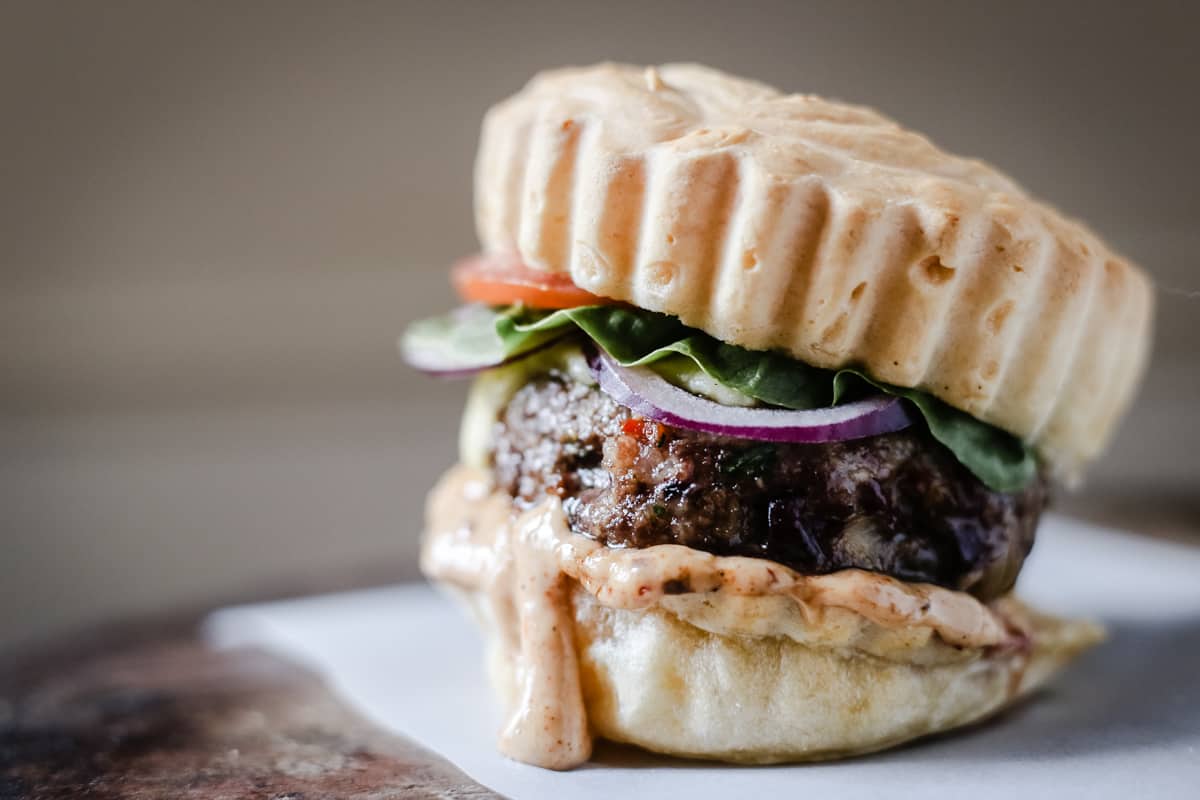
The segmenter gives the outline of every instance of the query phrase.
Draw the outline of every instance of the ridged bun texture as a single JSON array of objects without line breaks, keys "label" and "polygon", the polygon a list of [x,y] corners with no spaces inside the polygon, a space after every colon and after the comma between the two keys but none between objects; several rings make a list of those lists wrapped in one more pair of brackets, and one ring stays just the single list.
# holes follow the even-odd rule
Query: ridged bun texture
[{"label": "ridged bun texture", "polygon": [[789,94],[705,67],[678,63],[650,68],[605,64],[545,72],[486,114],[476,168],[476,221],[487,252],[515,252],[533,268],[568,274],[577,285],[599,295],[672,315],[725,341],[754,349],[774,349],[821,368],[855,365],[881,381],[924,390],[975,417],[1017,435],[1034,446],[1058,476],[1070,481],[1101,451],[1131,399],[1144,367],[1151,338],[1153,287],[1147,276],[1084,226],[1031,197],[1013,181],[983,162],[951,155],[875,111],[807,95]]}]

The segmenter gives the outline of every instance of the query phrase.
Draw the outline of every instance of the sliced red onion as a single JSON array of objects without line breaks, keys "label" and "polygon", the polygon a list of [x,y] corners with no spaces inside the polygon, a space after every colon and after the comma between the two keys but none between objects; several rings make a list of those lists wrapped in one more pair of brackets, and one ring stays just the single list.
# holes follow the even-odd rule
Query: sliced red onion
[{"label": "sliced red onion", "polygon": [[810,410],[734,407],[726,406],[693,394],[672,384],[649,368],[622,366],[601,349],[592,361],[601,389],[618,403],[628,407],[639,415],[671,426],[727,436],[762,441],[805,443],[824,443],[862,438],[900,430],[913,423],[908,410],[899,398],[883,395],[832,407]]},{"label": "sliced red onion", "polygon": [[561,335],[539,342],[516,354],[506,355],[504,346],[495,330],[495,314],[485,307],[472,305],[460,308],[448,315],[413,323],[399,342],[399,348],[406,363],[418,370],[434,376],[448,379],[468,377],[484,370],[506,365],[527,357],[548,347],[561,339]]},{"label": "sliced red onion", "polygon": [[427,351],[407,346],[405,342],[401,341],[401,351],[406,363],[418,371],[437,378],[452,379],[470,377],[488,369],[509,365],[542,351],[559,341],[561,337],[556,338],[540,343],[526,350],[498,360],[494,358],[477,358],[469,360],[458,356],[451,358],[442,358],[444,354],[436,351]]}]

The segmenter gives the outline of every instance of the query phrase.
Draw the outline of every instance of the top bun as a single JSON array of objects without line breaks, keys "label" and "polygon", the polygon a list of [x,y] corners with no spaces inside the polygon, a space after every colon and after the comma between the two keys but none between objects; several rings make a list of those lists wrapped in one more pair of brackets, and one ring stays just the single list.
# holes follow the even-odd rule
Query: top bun
[{"label": "top bun", "polygon": [[856,365],[880,381],[921,389],[1034,445],[1059,477],[1071,480],[1102,449],[1133,393],[1149,350],[1153,296],[1149,278],[1084,227],[1034,199],[1008,178],[980,161],[953,156],[870,109],[792,94],[696,65],[635,66],[606,64],[543,73],[486,115],[476,169],[476,218],[482,244],[487,251],[514,251],[535,268],[566,274],[588,291],[674,316],[723,340],[754,349],[776,349],[820,368]]}]

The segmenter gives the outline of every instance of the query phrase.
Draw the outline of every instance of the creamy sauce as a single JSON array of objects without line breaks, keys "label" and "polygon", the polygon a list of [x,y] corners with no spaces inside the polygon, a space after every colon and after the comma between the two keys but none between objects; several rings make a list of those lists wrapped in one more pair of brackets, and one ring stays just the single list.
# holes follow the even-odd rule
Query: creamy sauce
[{"label": "creamy sauce", "polygon": [[572,590],[575,581],[604,605],[625,609],[649,608],[674,595],[700,593],[744,597],[784,596],[795,602],[805,622],[818,627],[827,608],[850,611],[883,628],[928,628],[945,643],[960,648],[1011,646],[1015,635],[999,614],[969,595],[926,584],[913,584],[861,570],[845,570],[828,575],[806,576],[766,559],[716,556],[679,545],[660,545],[642,549],[613,549],[570,531],[557,497],[519,514],[506,494],[492,491],[486,471],[461,465],[449,470],[430,495],[422,568],[428,576],[485,595],[514,664],[518,699],[501,735],[501,751],[517,760],[559,770],[586,762],[592,748],[574,645]]},{"label": "creamy sauce", "polygon": [[537,541],[545,531],[535,518],[531,524],[522,524],[517,531],[513,600],[516,608],[519,628],[518,656],[515,667],[518,686],[518,702],[500,737],[500,749],[506,755],[517,760],[555,769],[567,769],[584,762],[590,757],[592,745],[583,698],[573,639],[573,616],[566,577],[560,569],[552,551]]}]

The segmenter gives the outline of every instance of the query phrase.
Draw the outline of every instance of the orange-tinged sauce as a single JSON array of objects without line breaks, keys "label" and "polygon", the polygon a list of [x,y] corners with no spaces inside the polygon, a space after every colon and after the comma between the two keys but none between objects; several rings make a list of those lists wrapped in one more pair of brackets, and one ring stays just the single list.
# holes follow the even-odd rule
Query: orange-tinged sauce
[{"label": "orange-tinged sauce", "polygon": [[501,735],[500,750],[514,759],[554,769],[567,769],[587,761],[592,748],[575,651],[571,591],[576,583],[605,605],[625,609],[649,608],[670,595],[697,593],[751,597],[779,595],[793,599],[807,623],[820,626],[825,609],[845,609],[885,628],[927,627],[944,643],[963,648],[983,648],[1010,643],[1013,635],[997,613],[969,595],[926,584],[914,584],[862,570],[845,570],[828,575],[806,576],[766,559],[718,556],[678,545],[660,545],[642,549],[612,549],[569,530],[559,499],[551,497],[531,510],[518,512],[507,495],[492,491],[487,472],[460,464],[447,472],[430,496],[421,569],[432,578],[484,595],[514,663],[518,698]]}]

